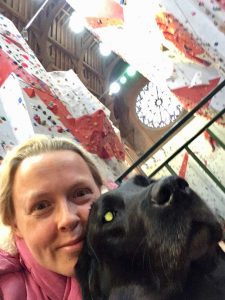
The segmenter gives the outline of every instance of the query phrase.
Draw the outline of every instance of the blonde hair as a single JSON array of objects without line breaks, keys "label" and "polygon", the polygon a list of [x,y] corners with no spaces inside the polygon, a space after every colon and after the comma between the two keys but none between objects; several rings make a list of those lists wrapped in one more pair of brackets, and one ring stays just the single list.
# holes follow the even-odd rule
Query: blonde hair
[{"label": "blonde hair", "polygon": [[73,141],[69,139],[62,137],[52,137],[44,135],[35,135],[9,152],[4,159],[1,166],[0,183],[0,209],[1,219],[2,223],[6,225],[11,226],[13,220],[15,215],[12,196],[12,189],[13,187],[15,174],[22,161],[29,157],[38,155],[44,153],[65,150],[73,151],[82,157],[87,164],[91,172],[96,185],[100,188],[102,187],[103,183],[102,179],[98,170],[86,152]]}]

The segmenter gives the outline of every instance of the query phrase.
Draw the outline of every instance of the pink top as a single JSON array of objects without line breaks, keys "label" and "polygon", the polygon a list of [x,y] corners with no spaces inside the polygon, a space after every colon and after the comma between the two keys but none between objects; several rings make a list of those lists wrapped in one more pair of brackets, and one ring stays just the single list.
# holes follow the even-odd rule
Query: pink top
[{"label": "pink top", "polygon": [[75,278],[67,277],[57,274],[42,267],[34,260],[24,242],[21,239],[16,242],[19,254],[12,255],[0,249],[0,299],[9,300],[24,300],[26,299],[31,300],[78,300],[82,299],[79,284]]}]

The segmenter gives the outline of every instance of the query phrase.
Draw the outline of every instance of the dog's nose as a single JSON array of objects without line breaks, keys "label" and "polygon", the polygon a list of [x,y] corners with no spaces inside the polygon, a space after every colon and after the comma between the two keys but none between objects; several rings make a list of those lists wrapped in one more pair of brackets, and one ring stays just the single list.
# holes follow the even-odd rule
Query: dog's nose
[{"label": "dog's nose", "polygon": [[177,176],[169,176],[171,177],[167,177],[160,180],[154,184],[151,192],[152,200],[159,205],[164,205],[168,203],[171,199],[171,195],[176,191],[183,191],[189,186],[187,182],[182,178]]}]

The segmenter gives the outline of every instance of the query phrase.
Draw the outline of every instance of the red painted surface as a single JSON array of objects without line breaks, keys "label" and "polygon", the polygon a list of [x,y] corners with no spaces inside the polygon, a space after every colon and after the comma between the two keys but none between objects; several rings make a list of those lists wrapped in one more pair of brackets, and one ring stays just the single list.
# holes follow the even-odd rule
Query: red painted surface
[{"label": "red painted surface", "polygon": [[225,10],[225,0],[216,0],[216,3],[219,4],[220,7]]},{"label": "red painted surface", "polygon": [[193,37],[184,27],[172,14],[164,12],[163,12],[156,15],[156,21],[159,27],[162,31],[165,38],[170,41],[188,58],[192,60],[207,66],[211,63],[199,57],[201,55],[205,52],[203,48],[197,43]]},{"label": "red painted surface", "polygon": [[34,87],[38,89],[40,89],[48,93],[52,93],[51,92],[49,88],[44,82],[40,80],[36,77],[28,73],[28,71],[20,64],[15,60],[12,60],[1,48],[0,51],[0,87],[12,72],[16,74],[18,78],[22,78],[21,79],[32,87]]},{"label": "red painted surface", "polygon": [[[219,82],[220,78],[215,78],[217,79],[210,80],[208,85],[202,85],[191,87],[185,87],[174,89],[172,91],[178,98],[181,103],[186,110],[192,110],[196,105],[201,100],[206,96],[216,87]],[[207,110],[207,109],[209,105],[209,100],[208,103],[203,106],[203,107],[197,112],[203,116],[208,117],[209,117]]]},{"label": "red painted surface", "polygon": [[112,127],[103,110],[99,110],[94,113],[90,115],[85,115],[79,118],[75,119],[75,135],[88,151],[95,153],[98,153],[99,156],[104,159],[115,156],[119,160],[125,160],[125,154],[123,146],[120,142],[118,137],[116,136]]},{"label": "red painted surface", "polygon": [[179,176],[183,178],[185,178],[187,169],[188,162],[189,156],[187,152],[185,152],[182,163],[181,167],[179,171]]},{"label": "red painted surface", "polygon": [[90,26],[94,28],[110,26],[122,25],[124,20],[123,10],[122,6],[117,3],[113,0],[102,0],[97,2],[99,3],[91,8],[87,8],[88,13],[85,15],[86,19]]},{"label": "red painted surface", "polygon": [[[100,157],[106,159],[114,157],[120,160],[125,160],[125,155],[124,148],[105,114],[102,110],[96,111],[94,114],[82,116],[81,118],[75,119],[60,100],[54,96],[47,85],[36,77],[28,73],[28,71],[21,65],[17,62],[12,60],[1,48],[0,50],[0,87],[12,72],[13,72],[25,82],[30,86],[24,89],[29,97],[34,97],[36,93],[43,102],[44,102],[48,109],[52,111],[62,123],[81,144],[90,152],[96,154]],[[40,116],[36,115],[35,119],[37,123],[41,124]],[[62,128],[56,128],[58,132],[62,132]]]}]

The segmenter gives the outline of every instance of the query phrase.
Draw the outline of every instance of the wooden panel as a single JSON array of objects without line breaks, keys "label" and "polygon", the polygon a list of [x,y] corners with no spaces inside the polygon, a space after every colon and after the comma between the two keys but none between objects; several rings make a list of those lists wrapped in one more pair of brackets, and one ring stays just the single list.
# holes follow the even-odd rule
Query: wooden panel
[{"label": "wooden panel", "polygon": [[[41,45],[38,44],[39,40],[35,37],[42,35],[41,28],[43,24],[43,20],[48,20],[52,14],[52,12],[57,5],[59,1],[49,0],[48,4],[37,18],[28,31],[29,39],[28,43],[39,59],[41,61],[48,63],[49,59],[46,60],[46,52],[52,62],[52,64],[46,66],[47,70],[64,70],[73,69],[84,82],[85,85],[96,95],[101,95],[104,90],[104,72],[106,59],[99,54],[98,47],[98,40],[87,30],[81,35],[77,35],[70,30],[69,25],[69,19],[73,9],[65,2],[57,12],[49,29],[48,36],[48,40],[45,44],[46,50],[45,48],[42,52],[40,48],[44,44],[42,39]],[[42,4],[44,0],[38,2],[29,0],[0,0],[0,11],[7,17],[12,20],[17,28],[21,31],[33,16]],[[78,69],[77,64],[80,59],[82,63]],[[93,42],[90,46],[90,37],[92,37]]]},{"label": "wooden panel", "polygon": [[0,6],[6,5],[9,9],[18,14],[22,19],[27,20],[28,20],[33,16],[34,12],[34,5],[32,5],[32,1],[28,0],[3,0],[2,2],[1,0]]}]

